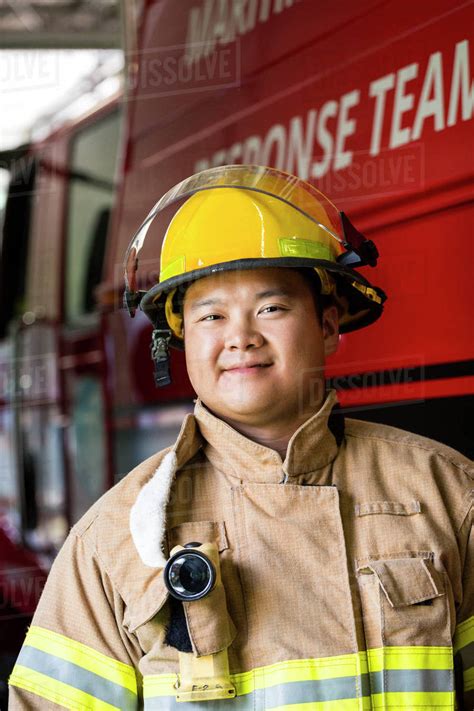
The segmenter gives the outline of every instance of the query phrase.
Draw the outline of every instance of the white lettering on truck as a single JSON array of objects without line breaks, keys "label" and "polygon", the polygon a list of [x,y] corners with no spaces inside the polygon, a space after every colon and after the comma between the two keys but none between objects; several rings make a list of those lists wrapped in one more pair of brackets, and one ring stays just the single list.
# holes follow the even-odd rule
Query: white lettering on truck
[{"label": "white lettering on truck", "polygon": [[298,0],[205,0],[202,4],[191,9],[188,16],[185,58],[190,63],[198,61],[203,57],[207,56],[215,50],[217,44],[224,45],[234,41],[237,36],[242,36],[255,29],[257,22],[264,23],[268,21],[271,15],[279,14],[284,10],[293,6]]},{"label": "white lettering on truck", "polygon": [[[366,98],[373,101],[370,131],[370,156],[377,156],[382,149],[384,132],[388,138],[388,146],[390,150],[419,140],[428,124],[438,132],[455,125],[459,120],[466,121],[474,116],[474,83],[471,77],[468,40],[456,43],[450,85],[443,84],[443,55],[438,50],[429,56],[418,97],[409,84],[419,75],[419,63],[412,63],[370,83]],[[361,119],[361,89],[355,89],[338,98],[327,101],[317,108],[313,107],[304,115],[292,116],[287,127],[281,122],[273,124],[263,136],[251,135],[235,143],[229,148],[222,148],[211,156],[198,160],[195,165],[196,171],[219,165],[230,164],[237,162],[270,165],[291,173],[296,173],[303,179],[321,179],[331,170],[335,172],[351,167],[353,160],[353,152],[350,147],[351,139],[357,134],[357,126]],[[394,91],[391,113],[387,112],[388,97]],[[408,116],[413,115],[411,126]]]}]

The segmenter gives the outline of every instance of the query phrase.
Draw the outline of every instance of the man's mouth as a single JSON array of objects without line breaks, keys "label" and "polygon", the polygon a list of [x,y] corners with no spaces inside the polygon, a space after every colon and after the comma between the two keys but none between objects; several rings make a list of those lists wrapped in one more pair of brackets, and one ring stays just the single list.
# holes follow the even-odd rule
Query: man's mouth
[{"label": "man's mouth", "polygon": [[269,363],[256,363],[254,364],[241,364],[230,367],[225,369],[225,372],[244,372],[249,371],[255,369],[268,368],[273,364]]}]

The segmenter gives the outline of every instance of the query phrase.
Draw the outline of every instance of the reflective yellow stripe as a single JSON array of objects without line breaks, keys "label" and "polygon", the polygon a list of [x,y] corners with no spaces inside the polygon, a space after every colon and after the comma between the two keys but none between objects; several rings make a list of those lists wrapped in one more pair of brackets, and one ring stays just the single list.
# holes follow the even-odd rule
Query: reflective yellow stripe
[{"label": "reflective yellow stripe", "polygon": [[[361,653],[314,659],[290,660],[256,668],[247,672],[230,675],[232,682],[236,687],[237,695],[242,695],[280,683],[329,679],[334,679],[367,673],[367,665],[366,654]],[[177,674],[164,674],[162,675],[147,675],[144,679],[144,696],[165,696],[170,694],[177,679]]]},{"label": "reflective yellow stripe", "polygon": [[186,271],[185,266],[185,256],[181,255],[175,259],[169,264],[161,270],[159,280],[160,282],[172,277],[182,274]]},{"label": "reflective yellow stripe", "polygon": [[453,655],[451,647],[419,646],[412,646],[408,647],[390,647],[371,649],[367,651],[370,672],[376,672],[385,670],[410,669],[450,670],[453,666]]},{"label": "reflective yellow stripe", "polygon": [[456,628],[454,638],[454,651],[455,653],[470,643],[474,642],[474,615],[463,622],[459,624]]},{"label": "reflective yellow stripe", "polygon": [[168,696],[176,694],[176,684],[179,678],[178,674],[162,674],[158,675],[146,675],[143,679],[143,689],[144,697]]},{"label": "reflective yellow stripe", "polygon": [[91,711],[116,711],[119,707],[113,706],[94,697],[59,681],[51,679],[50,677],[17,664],[10,678],[10,684],[17,687],[33,693],[38,696],[63,706],[67,703],[67,708],[76,711],[83,711],[87,709]]},{"label": "reflective yellow stripe", "polygon": [[[395,698],[404,697],[403,708],[409,708],[414,699],[426,698],[421,705],[429,707],[432,698],[436,698],[439,706],[453,705],[452,679],[453,656],[451,647],[420,647],[391,647],[372,649],[367,652],[324,658],[291,660],[257,668],[246,672],[230,675],[238,697],[249,696],[258,691],[295,684],[294,689],[305,687],[310,694],[313,688],[323,693],[325,688],[331,693],[341,692],[341,698],[337,701],[343,709],[342,703],[349,704],[347,708],[354,708],[353,703],[363,697],[370,698],[370,690],[375,698],[393,694]],[[144,698],[170,698],[176,695],[177,674],[144,676]],[[379,695],[378,690],[386,686],[397,690]],[[332,704],[333,700],[329,698],[322,703]],[[315,687],[308,687],[313,682],[320,683]],[[349,698],[353,693],[358,699]],[[315,708],[319,702],[314,700]],[[171,708],[168,704],[162,708]]]},{"label": "reflective yellow stripe", "polygon": [[309,240],[289,238],[280,238],[278,241],[279,250],[281,257],[301,257],[327,260],[331,261],[335,261],[336,255],[327,245],[315,242]]},{"label": "reflective yellow stripe", "polygon": [[431,710],[445,707],[449,709],[454,709],[454,692],[388,692],[381,694],[373,694],[371,698],[373,708],[394,709],[406,709],[413,711],[413,709],[422,708]]},{"label": "reflective yellow stripe", "polygon": [[340,700],[333,701],[313,702],[293,704],[286,704],[282,706],[272,707],[271,711],[317,711],[320,709],[323,711],[369,711],[373,708],[369,697],[364,698]]},{"label": "reflective yellow stripe", "polygon": [[382,299],[375,289],[355,281],[350,281],[351,285],[366,296],[373,301],[377,303],[382,303]]},{"label": "reflective yellow stripe", "polygon": [[361,655],[345,655],[318,659],[296,660],[291,660],[257,668],[252,671],[231,675],[232,681],[236,687],[238,695],[249,693],[257,689],[263,689],[279,683],[333,679],[359,675],[367,672],[365,653],[362,660]]},{"label": "reflective yellow stripe", "polygon": [[50,700],[63,699],[67,700],[68,708],[119,709],[123,711],[131,711],[136,708],[137,698],[137,688],[134,668],[105,655],[90,647],[65,636],[37,626],[32,626],[29,630],[9,682],[13,685]]},{"label": "reflective yellow stripe", "polygon": [[109,657],[86,645],[75,641],[65,636],[37,626],[31,626],[28,632],[24,644],[48,653],[58,658],[75,664],[127,689],[133,693],[137,693],[136,677],[133,667]]}]

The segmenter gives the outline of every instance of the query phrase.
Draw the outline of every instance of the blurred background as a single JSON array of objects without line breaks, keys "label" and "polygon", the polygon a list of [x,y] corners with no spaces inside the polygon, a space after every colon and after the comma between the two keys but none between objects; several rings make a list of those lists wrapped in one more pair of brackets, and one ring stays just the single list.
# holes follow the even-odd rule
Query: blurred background
[{"label": "blurred background", "polygon": [[[122,307],[124,251],[152,204],[169,188],[192,173],[211,166],[238,163],[266,164],[299,175],[327,194],[380,249],[379,265],[362,271],[389,294],[383,318],[368,328],[343,337],[326,373],[348,416],[380,421],[426,435],[473,456],[474,387],[472,299],[473,219],[474,7],[471,1],[437,0],[427,3],[387,0],[147,0],[12,0],[0,3],[0,708],[6,707],[6,681],[53,559],[72,525],[99,496],[145,458],[173,441],[194,400],[181,353],[173,353],[173,385],[158,391],[154,386],[149,349],[151,326],[140,312],[132,320]],[[157,267],[155,254],[148,266],[150,285]]]}]

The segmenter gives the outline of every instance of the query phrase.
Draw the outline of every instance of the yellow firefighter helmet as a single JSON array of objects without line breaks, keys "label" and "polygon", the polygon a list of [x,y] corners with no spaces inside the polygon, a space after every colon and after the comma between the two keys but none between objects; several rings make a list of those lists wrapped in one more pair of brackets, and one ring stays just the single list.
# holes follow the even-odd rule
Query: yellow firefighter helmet
[{"label": "yellow firefighter helmet", "polygon": [[[380,316],[386,296],[380,288],[372,286],[354,267],[368,264],[375,265],[378,255],[374,244],[364,238],[324,195],[306,182],[276,169],[250,165],[246,166],[226,166],[207,170],[192,176],[169,191],[155,205],[130,243],[125,260],[125,302],[132,316],[138,305],[155,325],[154,348],[156,357],[167,358],[167,345],[182,347],[182,316],[173,299],[178,287],[220,271],[269,267],[312,268],[318,274],[322,294],[332,295],[339,309],[341,333],[369,325]],[[151,278],[150,259],[140,260],[146,246],[147,255],[160,255],[159,276]],[[149,228],[156,217],[162,224],[157,234],[150,235]]]}]

